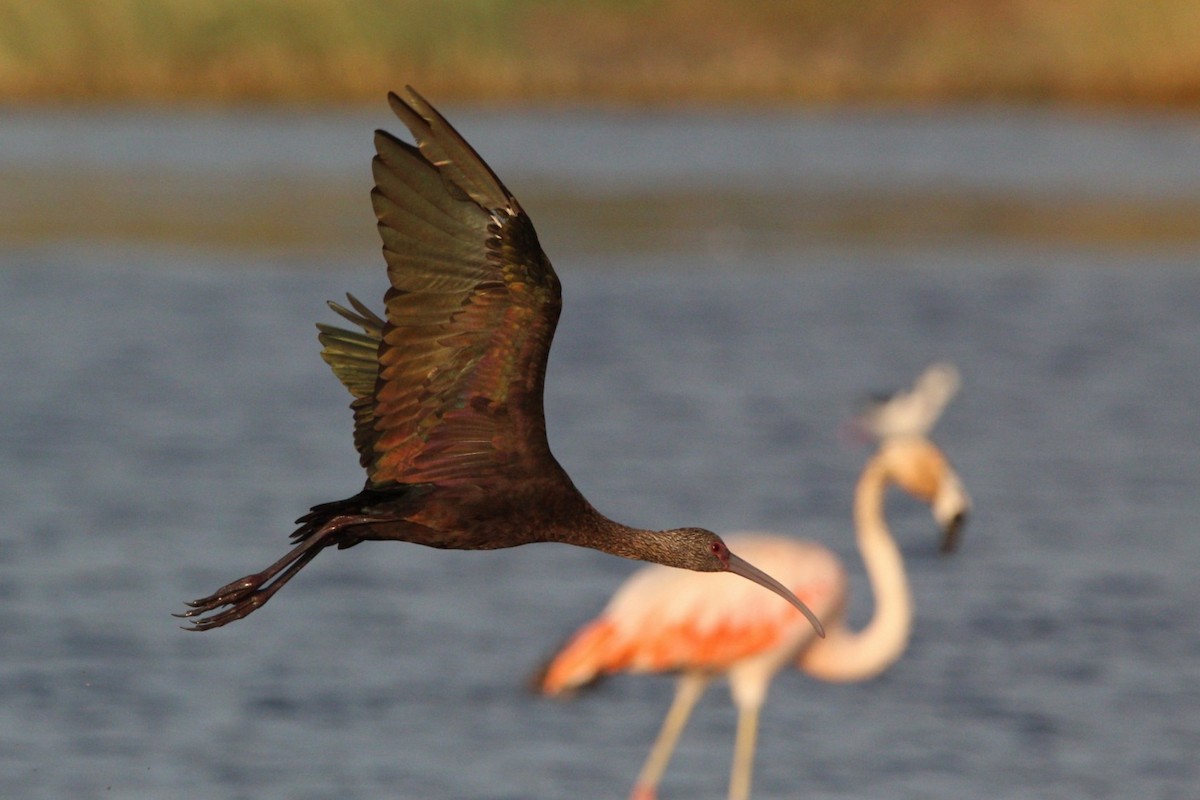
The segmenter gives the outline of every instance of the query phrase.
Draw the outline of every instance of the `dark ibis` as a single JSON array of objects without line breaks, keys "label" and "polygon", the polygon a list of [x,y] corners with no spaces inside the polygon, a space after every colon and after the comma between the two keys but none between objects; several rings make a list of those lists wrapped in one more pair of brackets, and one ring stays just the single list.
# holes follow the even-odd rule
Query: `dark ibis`
[{"label": "dark ibis", "polygon": [[349,498],[317,505],[298,519],[291,550],[264,570],[242,577],[187,605],[192,630],[210,630],[243,618],[261,606],[327,547],[342,549],[367,541],[401,541],[447,549],[486,550],[543,542],[564,542],[620,556],[703,572],[728,572],[742,576],[786,598],[820,631],[818,618],[783,585],[733,553],[714,532],[692,527],[661,531],[640,530],[616,522],[599,513],[578,490],[548,448],[543,408],[543,387],[550,345],[561,309],[560,281],[541,247],[529,216],[491,169],[449,123],[410,86],[405,99],[389,93],[389,105],[415,138],[415,147],[383,131],[376,131],[372,198],[389,279],[382,318],[350,295],[348,308],[331,302],[331,308],[358,330],[318,325],[323,358],[353,396],[354,442],[367,477],[363,490]]}]

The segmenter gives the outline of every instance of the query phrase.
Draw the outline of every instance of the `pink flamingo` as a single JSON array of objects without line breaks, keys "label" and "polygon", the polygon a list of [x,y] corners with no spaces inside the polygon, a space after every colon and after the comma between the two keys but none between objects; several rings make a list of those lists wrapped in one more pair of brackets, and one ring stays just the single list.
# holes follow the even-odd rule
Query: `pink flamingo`
[{"label": "pink flamingo", "polygon": [[620,587],[600,616],[583,627],[546,666],[538,679],[538,690],[551,695],[566,692],[614,672],[681,672],[675,697],[631,794],[633,800],[652,800],[689,714],[713,676],[727,674],[738,717],[729,799],[746,800],[749,796],[758,717],[772,677],[790,662],[817,679],[833,682],[863,681],[879,674],[901,657],[909,639],[914,607],[900,552],[884,519],[884,493],[890,482],[931,505],[933,515],[943,534],[943,550],[951,550],[971,503],[952,467],[938,448],[921,436],[884,440],[861,474],[853,503],[857,540],[875,598],[874,616],[860,632],[844,626],[847,591],[846,573],[835,555],[821,544],[764,535],[730,536],[740,552],[772,568],[773,573],[827,623],[827,638],[817,640],[809,623],[788,604],[723,575],[696,577],[685,571],[656,566],[641,569]]}]

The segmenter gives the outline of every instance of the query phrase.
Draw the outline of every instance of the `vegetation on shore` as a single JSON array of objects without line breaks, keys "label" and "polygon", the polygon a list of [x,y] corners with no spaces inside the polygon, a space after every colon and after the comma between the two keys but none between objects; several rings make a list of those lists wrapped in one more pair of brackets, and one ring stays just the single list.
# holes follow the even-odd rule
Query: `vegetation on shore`
[{"label": "vegetation on shore", "polygon": [[1175,106],[1200,105],[1200,2],[1193,0],[575,0],[42,0],[0,0],[0,102],[310,103],[374,101],[385,91],[408,82],[441,99],[501,102],[688,103],[921,102],[998,101]]},{"label": "vegetation on shore", "polygon": [[[944,188],[869,193],[696,189],[642,190],[614,195],[583,194],[550,184],[524,180],[519,190],[524,205],[537,221],[544,245],[554,254],[567,242],[577,251],[606,252],[702,251],[718,253],[758,248],[802,248],[825,242],[870,247],[930,246],[972,241],[1048,246],[1087,247],[1130,252],[1146,249],[1194,248],[1200,241],[1200,198],[1145,199],[1064,194],[981,193]],[[166,175],[65,171],[6,172],[0,185],[0,243],[27,245],[63,239],[62,199],[69,196],[89,213],[70,216],[69,237],[81,241],[262,251],[322,263],[373,264],[378,260],[379,243],[363,177],[323,178],[303,175],[207,179]]]}]

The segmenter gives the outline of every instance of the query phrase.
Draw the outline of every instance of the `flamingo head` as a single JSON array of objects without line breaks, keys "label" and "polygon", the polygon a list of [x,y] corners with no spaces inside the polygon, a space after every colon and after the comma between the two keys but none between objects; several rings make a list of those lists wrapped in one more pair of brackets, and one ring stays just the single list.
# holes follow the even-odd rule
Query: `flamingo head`
[{"label": "flamingo head", "polygon": [[956,549],[971,508],[971,501],[957,474],[939,449],[923,436],[889,438],[882,446],[887,471],[900,488],[920,500],[929,504],[942,536],[940,549],[944,553],[950,553]]}]

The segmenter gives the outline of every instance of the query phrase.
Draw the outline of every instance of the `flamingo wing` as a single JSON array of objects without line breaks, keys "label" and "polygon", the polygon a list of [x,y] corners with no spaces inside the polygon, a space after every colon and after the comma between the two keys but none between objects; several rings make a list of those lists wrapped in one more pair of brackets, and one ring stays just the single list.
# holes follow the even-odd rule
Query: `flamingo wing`
[{"label": "flamingo wing", "polygon": [[385,296],[386,314],[382,320],[354,303],[357,314],[338,312],[363,328],[363,334],[322,326],[323,356],[355,397],[355,441],[372,487],[401,483],[484,483],[517,464],[535,469],[549,454],[541,405],[548,350],[561,308],[561,286],[527,215],[487,165],[438,112],[410,87],[405,100],[389,94],[389,105],[418,141],[416,147],[378,130],[372,196],[391,286]]},{"label": "flamingo wing", "polygon": [[[798,650],[814,637],[813,630],[802,615],[787,602],[749,582],[727,574],[696,573],[655,565],[639,570],[619,588],[603,612],[580,630],[546,666],[540,677],[540,690],[552,695],[582,686],[604,675],[618,672],[725,671],[739,662],[779,648]],[[846,577],[836,557],[825,548],[814,543],[761,536],[728,537],[729,545],[771,568],[774,575],[822,617],[839,608]]]}]

